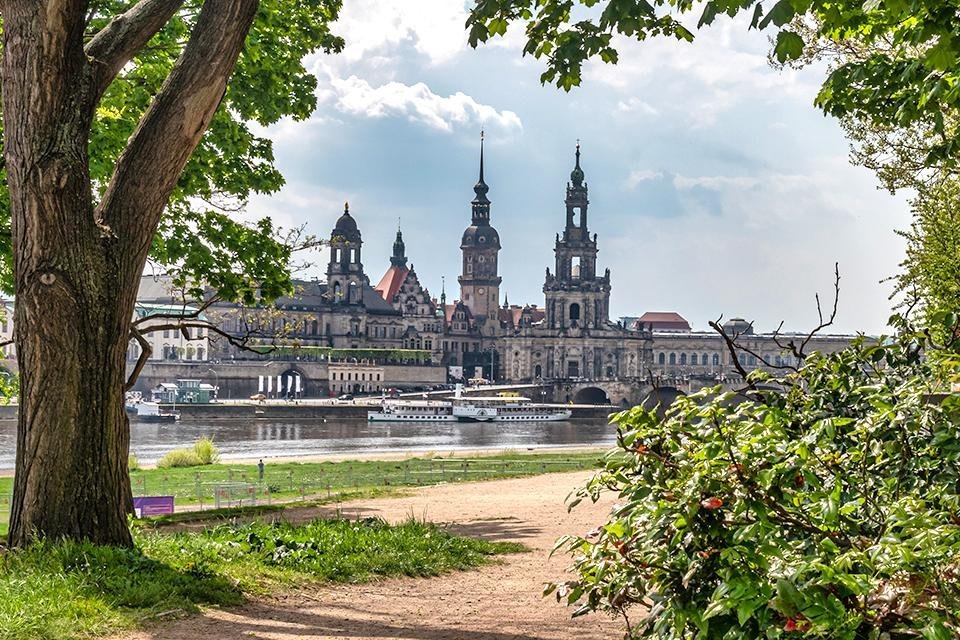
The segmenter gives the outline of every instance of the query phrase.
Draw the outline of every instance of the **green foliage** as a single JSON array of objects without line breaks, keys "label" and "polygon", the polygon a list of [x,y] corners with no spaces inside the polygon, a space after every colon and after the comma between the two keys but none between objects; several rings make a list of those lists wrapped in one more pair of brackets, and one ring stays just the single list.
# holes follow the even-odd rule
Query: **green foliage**
[{"label": "green foliage", "polygon": [[954,334],[954,344],[937,347],[902,319],[893,318],[900,334],[876,341],[860,339],[847,349],[828,356],[813,354],[796,372],[778,380],[784,390],[754,392],[745,403],[718,388],[675,401],[663,420],[639,406],[617,415],[619,447],[608,455],[605,468],[578,493],[574,503],[611,489],[620,495],[608,521],[587,536],[566,538],[557,544],[574,553],[577,579],[554,587],[559,598],[579,606],[574,615],[596,610],[635,615],[632,637],[670,639],[832,638],[850,640],[922,638],[944,640],[960,636],[960,395],[949,393],[950,383],[960,379],[956,315],[940,314],[937,334]]},{"label": "green foliage", "polygon": [[898,292],[903,294],[908,302],[916,298],[922,305],[923,311],[931,317],[938,313],[960,310],[960,181],[952,179],[922,191],[914,201],[914,219],[909,230],[900,233],[907,241],[907,255],[902,265],[903,271],[897,278]]},{"label": "green foliage", "polygon": [[276,347],[254,347],[250,350],[272,356],[297,356],[335,361],[365,360],[381,363],[408,363],[423,364],[430,361],[432,353],[428,350],[406,349],[378,349],[374,348],[346,349],[305,345],[283,345]]},{"label": "green foliage", "polygon": [[[316,108],[316,78],[303,67],[302,58],[314,51],[338,52],[344,41],[329,32],[328,24],[336,19],[342,0],[260,0],[258,12],[221,104],[183,172],[153,243],[150,260],[172,273],[193,298],[202,298],[207,287],[218,292],[223,298],[251,304],[262,299],[268,301],[292,292],[289,270],[292,250],[312,243],[312,238],[276,229],[268,217],[252,223],[233,213],[243,208],[252,193],[275,193],[284,183],[274,163],[272,141],[255,133],[252,122],[264,127],[286,117],[302,121]],[[101,195],[136,125],[165,80],[198,17],[201,0],[186,0],[178,13],[122,71],[107,90],[97,110],[90,135],[89,164],[95,195]],[[13,291],[9,203],[5,180],[0,180],[0,290]],[[91,35],[133,4],[126,0],[101,0],[91,3],[88,31]]]},{"label": "green foliage", "polygon": [[192,448],[179,448],[172,450],[163,456],[157,463],[157,469],[186,468],[216,464],[220,458],[219,450],[210,438],[202,437],[195,441]]},{"label": "green foliage", "polygon": [[[732,17],[749,11],[751,28],[775,30],[774,56],[781,62],[800,58],[815,39],[826,39],[845,47],[884,44],[862,58],[847,60],[831,69],[815,102],[827,113],[903,127],[922,121],[930,121],[939,139],[928,152],[928,162],[960,156],[960,134],[944,123],[944,114],[960,107],[960,27],[954,3],[948,0],[914,2],[871,0],[711,0],[698,4],[687,0],[477,0],[468,20],[469,40],[473,46],[505,33],[508,22],[525,23],[527,42],[523,53],[546,59],[546,69],[540,79],[568,90],[580,84],[583,63],[594,56],[610,64],[620,59],[614,36],[620,34],[639,41],[658,35],[692,42],[695,34],[684,25],[684,14],[702,11],[696,28],[709,26],[722,14]],[[793,25],[797,18],[813,18],[817,23],[813,34],[802,33]]]},{"label": "green foliage", "polygon": [[195,455],[200,461],[200,465],[207,465],[216,464],[220,459],[219,449],[215,445],[210,437],[201,437],[195,441],[193,447]]},{"label": "green foliage", "polygon": [[199,605],[233,605],[242,602],[246,593],[264,593],[282,586],[297,586],[325,581],[355,582],[382,576],[428,576],[478,566],[495,554],[519,551],[519,545],[458,538],[431,524],[412,522],[389,526],[378,520],[352,521],[317,521],[300,526],[256,524],[220,527],[200,533],[169,535],[135,532],[136,550],[69,542],[46,542],[0,555],[0,640],[67,640],[105,635],[145,623],[158,616],[197,611]]},{"label": "green foliage", "polygon": [[128,455],[128,471],[138,471],[141,469],[139,461],[137,456],[132,453]]},{"label": "green foliage", "polygon": [[157,468],[161,469],[180,468],[186,468],[200,466],[203,464],[199,457],[193,449],[185,448],[178,448],[170,451],[157,461]]}]

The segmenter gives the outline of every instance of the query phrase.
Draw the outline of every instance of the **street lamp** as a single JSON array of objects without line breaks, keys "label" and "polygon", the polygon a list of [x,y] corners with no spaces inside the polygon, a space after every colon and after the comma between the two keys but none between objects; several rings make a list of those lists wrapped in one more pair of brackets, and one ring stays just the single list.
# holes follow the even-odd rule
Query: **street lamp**
[{"label": "street lamp", "polygon": [[214,375],[215,379],[215,383],[214,387],[217,394],[218,400],[219,398],[219,378],[218,374],[214,369],[210,368],[208,368],[208,372],[212,373]]}]

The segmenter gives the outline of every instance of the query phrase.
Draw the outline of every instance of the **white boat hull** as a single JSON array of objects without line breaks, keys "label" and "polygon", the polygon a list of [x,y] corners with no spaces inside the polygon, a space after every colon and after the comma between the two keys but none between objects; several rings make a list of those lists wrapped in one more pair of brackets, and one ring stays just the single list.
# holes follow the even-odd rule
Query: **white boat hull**
[{"label": "white boat hull", "polygon": [[373,422],[418,422],[422,423],[431,422],[453,422],[457,420],[453,415],[413,415],[393,413],[387,413],[380,411],[368,411],[368,421]]},{"label": "white boat hull", "polygon": [[570,419],[572,412],[568,410],[545,414],[519,415],[502,415],[500,414],[492,416],[460,416],[456,418],[463,422],[540,422],[561,421]]}]

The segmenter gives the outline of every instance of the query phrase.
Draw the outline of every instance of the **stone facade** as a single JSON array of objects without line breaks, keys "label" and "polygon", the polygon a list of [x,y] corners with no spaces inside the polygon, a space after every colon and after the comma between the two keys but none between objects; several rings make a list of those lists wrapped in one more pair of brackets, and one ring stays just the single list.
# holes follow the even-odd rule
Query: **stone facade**
[{"label": "stone facade", "polygon": [[607,268],[601,276],[597,272],[598,243],[596,233],[591,236],[588,226],[588,189],[580,162],[579,144],[575,156],[575,165],[566,189],[566,214],[564,231],[555,238],[555,271],[547,268],[544,286],[545,309],[540,320],[534,320],[535,308],[521,309],[516,323],[510,313],[501,338],[504,365],[502,374],[507,380],[566,379],[606,380],[641,377],[650,361],[651,334],[643,329],[631,330],[609,320],[610,272]]}]

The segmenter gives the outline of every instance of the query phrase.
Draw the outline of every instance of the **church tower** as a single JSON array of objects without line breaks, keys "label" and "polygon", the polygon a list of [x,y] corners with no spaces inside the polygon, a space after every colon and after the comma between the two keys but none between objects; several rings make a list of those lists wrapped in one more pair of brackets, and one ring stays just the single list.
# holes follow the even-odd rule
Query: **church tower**
[{"label": "church tower", "polygon": [[361,304],[363,287],[365,280],[361,258],[362,239],[355,220],[349,213],[349,206],[346,202],[343,215],[339,218],[331,235],[329,244],[331,255],[327,270],[327,290],[330,300],[335,304]]},{"label": "church tower", "polygon": [[575,155],[575,165],[566,188],[566,224],[562,235],[557,235],[555,247],[555,271],[552,275],[548,268],[544,289],[546,301],[547,324],[552,329],[583,328],[601,328],[609,323],[610,272],[608,268],[602,277],[598,277],[596,272],[597,248],[597,234],[591,237],[588,230],[588,191],[583,170],[580,165],[580,146],[578,142]]},{"label": "church tower", "polygon": [[490,201],[487,197],[488,187],[484,181],[483,133],[481,136],[480,168],[478,181],[474,188],[475,196],[471,203],[472,209],[472,223],[464,232],[461,243],[462,257],[462,274],[459,278],[461,292],[460,299],[470,310],[475,318],[481,321],[488,317],[496,318],[499,306],[499,286],[502,280],[498,275],[498,254],[501,247],[498,233],[490,224]]}]

